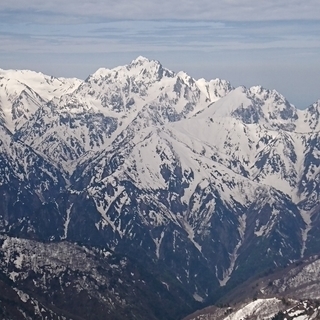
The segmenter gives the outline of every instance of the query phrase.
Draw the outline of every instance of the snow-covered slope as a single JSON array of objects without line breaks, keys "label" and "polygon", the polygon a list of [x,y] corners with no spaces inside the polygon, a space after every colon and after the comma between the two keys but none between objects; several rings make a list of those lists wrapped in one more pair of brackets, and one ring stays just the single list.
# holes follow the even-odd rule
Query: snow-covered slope
[{"label": "snow-covered slope", "polygon": [[[65,183],[60,171],[52,164],[31,148],[19,141],[15,141],[9,130],[2,125],[0,125],[0,145],[1,149],[0,158],[0,185],[2,186],[6,185],[11,187],[18,186],[21,193],[23,188],[28,189],[33,193],[45,198],[46,194],[54,197],[55,194],[59,189],[64,187]],[[16,184],[12,182],[16,180]],[[53,190],[57,189],[55,193]]]},{"label": "snow-covered slope", "polygon": [[55,97],[59,97],[64,94],[71,92],[77,88],[82,81],[78,79],[73,79],[57,78],[27,70],[6,70],[0,69],[0,120],[13,132],[21,127],[35,112],[39,107]]},{"label": "snow-covered slope", "polygon": [[48,237],[44,236],[46,227],[59,228],[59,222],[62,221],[61,213],[56,210],[55,206],[52,206],[61,191],[65,189],[66,185],[65,179],[57,167],[56,167],[40,154],[21,142],[15,140],[7,128],[0,124],[0,227],[1,233],[9,233],[18,235],[22,237],[41,238],[54,239],[54,237]]},{"label": "snow-covered slope", "polygon": [[183,320],[238,320],[242,319],[253,320],[284,320],[288,319],[293,320],[309,320],[318,319],[320,315],[320,310],[319,303],[308,300],[304,301],[292,300],[291,299],[287,300],[276,298],[268,298],[266,299],[260,299],[234,307],[227,307],[217,308],[213,307],[196,313],[193,315],[187,317]]},{"label": "snow-covered slope", "polygon": [[[103,233],[113,232],[116,236],[108,240],[110,246],[116,247],[122,239],[140,238],[141,229],[162,230],[160,234],[152,231],[145,243],[148,247],[153,242],[153,255],[161,259],[167,232],[173,228],[189,240],[195,255],[203,255],[214,269],[215,278],[221,285],[225,285],[231,277],[232,272],[238,268],[241,260],[255,259],[256,257],[247,258],[251,251],[260,251],[254,239],[268,237],[271,244],[258,254],[268,254],[273,261],[275,253],[280,261],[289,254],[294,259],[300,257],[301,245],[301,231],[304,227],[304,221],[292,200],[276,188],[258,183],[248,175],[244,175],[243,162],[228,159],[207,141],[203,142],[194,138],[187,132],[178,131],[179,124],[164,126],[160,129],[151,127],[140,131],[127,143],[117,142],[83,163],[73,177],[78,192],[86,188],[86,192],[94,200],[97,210],[101,217],[96,226]],[[284,244],[278,240],[278,233],[285,234],[288,239]],[[129,225],[127,220],[124,216],[126,212],[130,215],[134,213]],[[212,128],[214,138],[216,130],[221,132],[222,128],[217,129],[214,122]],[[170,245],[175,252],[176,245],[174,240]],[[210,129],[203,135],[209,138]],[[223,240],[231,235],[228,244]],[[204,131],[205,125],[197,126]],[[290,228],[285,224],[290,221]],[[139,231],[132,232],[136,227]],[[220,255],[217,261],[218,251]],[[149,207],[153,208],[151,213]]]}]

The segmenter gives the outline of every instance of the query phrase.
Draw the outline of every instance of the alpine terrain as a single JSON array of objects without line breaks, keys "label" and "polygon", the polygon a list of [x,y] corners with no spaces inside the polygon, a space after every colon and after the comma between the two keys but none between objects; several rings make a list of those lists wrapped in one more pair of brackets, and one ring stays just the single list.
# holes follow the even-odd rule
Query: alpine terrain
[{"label": "alpine terrain", "polygon": [[[308,309],[310,316],[319,314],[318,296],[311,286],[318,286],[318,277],[314,275],[311,282],[308,271],[317,261],[320,248],[320,100],[303,110],[298,110],[279,93],[259,86],[234,88],[227,80],[195,80],[184,72],[176,73],[165,68],[157,61],[139,57],[129,64],[112,69],[101,68],[84,80],[57,78],[26,70],[0,70],[0,318],[6,319],[180,319],[205,306],[224,300],[237,307],[218,308],[210,315],[200,314],[198,319],[240,319],[245,316],[260,320],[286,314],[288,320]],[[253,276],[260,279],[253,296],[237,295],[238,290]],[[244,297],[242,301],[229,300],[236,296]],[[272,274],[273,278],[263,279],[266,274]],[[299,285],[295,287],[296,279],[300,274]],[[260,314],[251,310],[262,310]]]}]

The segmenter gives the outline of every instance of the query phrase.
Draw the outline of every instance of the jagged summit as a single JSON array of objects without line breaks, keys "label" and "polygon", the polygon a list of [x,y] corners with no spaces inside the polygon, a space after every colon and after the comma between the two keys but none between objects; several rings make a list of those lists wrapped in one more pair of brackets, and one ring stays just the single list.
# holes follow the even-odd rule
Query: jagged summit
[{"label": "jagged summit", "polygon": [[104,77],[116,76],[117,78],[126,77],[138,77],[139,75],[144,76],[148,75],[150,77],[161,78],[163,71],[169,76],[174,76],[174,72],[164,68],[159,61],[155,60],[151,60],[143,56],[139,56],[130,63],[126,65],[116,67],[112,69],[104,68],[99,68],[91,77],[95,78]]},{"label": "jagged summit", "polygon": [[160,62],[156,60],[151,60],[144,56],[141,56],[141,55],[136,58],[132,60],[130,64],[133,65],[139,64],[141,65],[147,63],[153,62],[154,63],[160,64]]},{"label": "jagged summit", "polygon": [[[140,61],[145,62],[145,61],[149,62],[152,61],[148,58],[144,56],[141,55],[136,58],[132,60],[132,63],[138,62]],[[155,59],[154,61],[156,61]]]}]

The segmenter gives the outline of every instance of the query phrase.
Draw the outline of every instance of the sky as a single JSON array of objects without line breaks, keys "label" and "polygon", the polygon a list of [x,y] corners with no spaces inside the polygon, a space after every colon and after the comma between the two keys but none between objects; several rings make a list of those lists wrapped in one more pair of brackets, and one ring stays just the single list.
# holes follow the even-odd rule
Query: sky
[{"label": "sky", "polygon": [[293,104],[300,108],[305,108],[320,98],[320,0],[241,0],[196,0],[163,0],[159,1],[137,0],[53,0],[49,1],[37,0],[0,0],[0,69],[29,69],[56,76],[85,78],[101,67],[110,68],[127,64],[140,55],[160,61],[163,66],[176,72],[184,71],[193,77],[210,79],[221,78],[230,81],[233,86],[244,85],[248,87],[258,85],[279,91]]}]

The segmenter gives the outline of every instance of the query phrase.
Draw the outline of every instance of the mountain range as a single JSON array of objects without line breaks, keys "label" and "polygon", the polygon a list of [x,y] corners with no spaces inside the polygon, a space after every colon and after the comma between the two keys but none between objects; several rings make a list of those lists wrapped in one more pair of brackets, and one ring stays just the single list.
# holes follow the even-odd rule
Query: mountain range
[{"label": "mountain range", "polygon": [[[195,80],[184,72],[176,73],[163,67],[160,62],[139,57],[129,64],[112,69],[101,68],[85,80],[57,78],[26,70],[0,70],[0,210],[1,256],[0,283],[11,295],[11,305],[2,297],[2,318],[29,319],[31,314],[50,319],[106,319],[106,314],[111,319],[178,319],[200,307],[214,302],[251,277],[282,268],[319,254],[320,234],[319,206],[320,158],[319,122],[320,100],[300,111],[275,90],[269,90],[259,86],[234,88],[227,80]],[[19,300],[24,307],[11,308]]]}]

